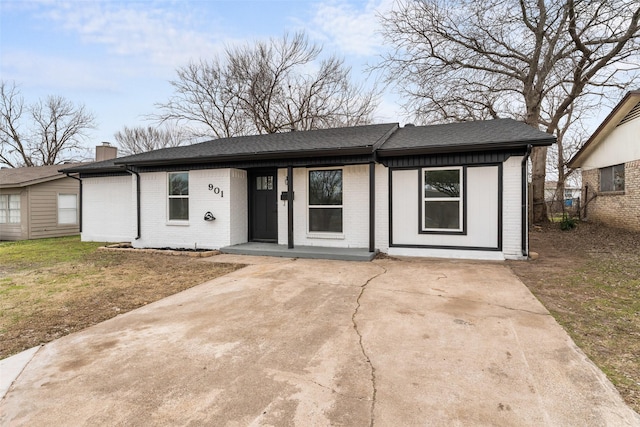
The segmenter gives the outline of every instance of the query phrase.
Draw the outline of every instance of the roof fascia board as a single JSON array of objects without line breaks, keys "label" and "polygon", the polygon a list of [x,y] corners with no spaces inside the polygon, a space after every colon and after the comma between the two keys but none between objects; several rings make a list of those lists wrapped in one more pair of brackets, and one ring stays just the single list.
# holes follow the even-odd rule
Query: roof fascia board
[{"label": "roof fascia board", "polygon": [[475,144],[467,144],[456,146],[445,145],[441,146],[423,147],[418,147],[391,149],[379,149],[377,152],[380,157],[388,157],[427,154],[433,154],[454,153],[468,151],[474,151],[505,150],[514,148],[525,147],[530,144],[536,146],[549,146],[556,142],[555,136],[543,140],[529,141],[514,141],[498,143]]},{"label": "roof fascia board", "polygon": [[30,186],[43,183],[52,181],[64,178],[67,178],[67,176],[63,174],[59,174],[59,175],[44,177],[36,179],[9,184],[0,184],[0,188],[21,188]]},{"label": "roof fascia board", "polygon": [[285,158],[289,159],[315,157],[346,156],[355,155],[372,154],[374,150],[371,145],[358,147],[348,148],[340,148],[309,150],[286,151],[280,152],[266,152],[262,153],[258,152],[253,153],[212,156],[207,156],[186,158],[162,159],[147,161],[113,162],[117,165],[130,166],[149,166],[168,165],[183,164],[185,165],[203,163],[219,163],[232,161],[263,160],[281,159]]},{"label": "roof fascia board", "polygon": [[[638,102],[640,102],[640,91],[637,90],[628,92],[603,121],[596,130],[580,149],[568,163],[568,166],[573,169],[580,168],[584,157],[589,155],[597,146],[604,139],[613,131],[618,124],[635,105]],[[635,100],[635,102],[630,101]]]}]

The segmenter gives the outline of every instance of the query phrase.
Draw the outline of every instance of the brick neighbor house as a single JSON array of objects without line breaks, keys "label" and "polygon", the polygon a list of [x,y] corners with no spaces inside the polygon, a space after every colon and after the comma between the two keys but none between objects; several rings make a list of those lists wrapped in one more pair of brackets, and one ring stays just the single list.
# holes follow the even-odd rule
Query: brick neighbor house
[{"label": "brick neighbor house", "polygon": [[582,180],[582,197],[584,209],[583,213],[586,220],[602,223],[618,228],[640,231],[640,91],[630,91],[612,111],[569,163],[569,168],[581,168]]}]

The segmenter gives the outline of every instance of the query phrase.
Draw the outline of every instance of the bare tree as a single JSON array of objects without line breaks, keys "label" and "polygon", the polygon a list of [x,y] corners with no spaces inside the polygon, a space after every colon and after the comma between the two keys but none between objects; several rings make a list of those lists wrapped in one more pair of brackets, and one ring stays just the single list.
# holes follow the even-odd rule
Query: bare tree
[{"label": "bare tree", "polygon": [[311,43],[303,33],[297,33],[291,36],[286,34],[281,38],[227,49],[222,59],[202,60],[190,64],[177,70],[178,78],[171,83],[176,91],[167,103],[157,104],[161,112],[155,118],[162,122],[170,121],[187,123],[193,135],[224,137],[256,133],[261,134],[293,130],[303,130],[370,123],[377,104],[376,92],[350,82],[350,69],[344,65],[344,61],[333,57],[318,62],[321,51],[320,47]]},{"label": "bare tree", "polygon": [[[71,101],[59,96],[50,96],[31,105],[25,107],[24,100],[16,86],[2,81],[0,85],[0,136],[1,140],[0,153],[0,163],[12,167],[48,165],[56,164],[73,159],[76,150],[83,148],[83,140],[86,136],[86,131],[95,127],[95,119],[82,105],[76,106]],[[27,129],[21,128],[26,120]]]},{"label": "bare tree", "polygon": [[[533,127],[558,135],[563,123],[576,123],[572,105],[580,98],[605,96],[610,88],[618,92],[633,83],[638,76],[639,23],[640,7],[637,0],[488,0],[480,2],[461,0],[428,0],[412,1],[398,0],[394,10],[382,18],[384,38],[395,48],[383,60],[379,66],[387,71],[388,80],[395,83],[408,100],[405,107],[416,115],[416,120],[443,121],[470,120],[492,117],[510,117],[522,120]],[[532,156],[533,216],[534,222],[547,221],[544,199],[547,148],[535,148]]]},{"label": "bare tree", "polygon": [[174,147],[182,145],[187,141],[187,137],[184,132],[175,128],[171,128],[139,127],[130,128],[125,126],[123,129],[115,133],[114,136],[120,147],[122,154],[127,155],[137,154],[163,148]]}]

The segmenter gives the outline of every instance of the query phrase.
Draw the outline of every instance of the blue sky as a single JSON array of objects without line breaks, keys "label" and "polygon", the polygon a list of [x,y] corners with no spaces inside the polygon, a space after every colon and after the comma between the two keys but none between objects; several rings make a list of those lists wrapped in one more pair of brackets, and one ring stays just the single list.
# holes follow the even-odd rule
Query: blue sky
[{"label": "blue sky", "polygon": [[[175,1],[0,0],[0,77],[6,81],[16,81],[27,103],[52,95],[60,95],[76,103],[83,103],[97,118],[98,128],[91,132],[87,146],[92,146],[102,141],[114,141],[113,134],[124,126],[146,126],[150,124],[143,116],[157,112],[154,103],[166,101],[172,93],[169,81],[175,77],[175,69],[193,60],[212,57],[230,45],[281,36],[287,31],[291,32],[304,29],[312,40],[322,45],[324,53],[342,56],[352,68],[352,78],[360,80],[367,79],[366,64],[376,62],[382,47],[376,14],[391,8],[391,0],[358,1],[354,0],[281,0],[277,1],[243,0]],[[392,94],[383,97],[377,116],[379,122],[403,122]]]}]

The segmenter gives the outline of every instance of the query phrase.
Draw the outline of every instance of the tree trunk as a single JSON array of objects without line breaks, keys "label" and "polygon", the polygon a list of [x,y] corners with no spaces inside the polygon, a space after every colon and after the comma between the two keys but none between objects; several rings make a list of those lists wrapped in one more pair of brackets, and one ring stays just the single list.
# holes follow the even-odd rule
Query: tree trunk
[{"label": "tree trunk", "polygon": [[544,223],[549,221],[545,200],[544,188],[546,173],[546,165],[547,147],[533,147],[531,158],[532,160],[532,197],[533,201],[532,212],[532,223]]}]

